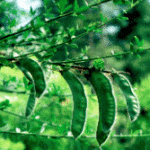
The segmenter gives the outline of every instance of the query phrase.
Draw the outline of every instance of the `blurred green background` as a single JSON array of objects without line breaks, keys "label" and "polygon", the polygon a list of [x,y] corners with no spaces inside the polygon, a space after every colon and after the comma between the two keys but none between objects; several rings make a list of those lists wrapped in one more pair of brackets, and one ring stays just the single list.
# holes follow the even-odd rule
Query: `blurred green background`
[{"label": "blurred green background", "polygon": [[[95,138],[94,139],[98,120],[98,104],[97,99],[91,88],[84,78],[81,78],[85,87],[88,99],[88,105],[86,126],[83,135],[88,137],[86,138],[79,138],[76,140],[70,137],[66,138],[60,137],[70,135],[70,129],[73,107],[72,95],[68,85],[57,71],[49,71],[45,70],[47,81],[47,88],[42,98],[37,100],[37,105],[33,114],[27,120],[24,116],[29,93],[24,86],[23,75],[18,68],[2,67],[0,71],[0,83],[1,87],[0,91],[0,102],[6,100],[10,101],[11,106],[4,110],[0,110],[0,150],[98,150],[99,148]],[[131,123],[126,110],[126,105],[123,94],[114,82],[113,85],[117,103],[117,115],[116,122],[112,129],[112,132],[109,138],[102,147],[103,150],[150,150],[150,123],[149,119],[150,113],[150,85],[150,66],[150,61],[149,57],[150,55],[148,51],[143,51],[140,56],[126,55],[121,57],[105,59],[105,68],[106,70],[114,68],[121,71],[125,71],[130,73],[129,78],[140,101],[141,111],[139,118],[135,122]],[[105,56],[114,53],[124,52],[128,51],[130,47],[129,43],[133,40],[133,36],[137,36],[144,43],[143,48],[149,48],[150,32],[150,2],[147,0],[143,0],[142,2],[126,14],[124,15],[130,19],[122,21],[118,20],[111,22],[103,27],[101,31],[93,32],[73,42],[79,47],[74,46],[70,47],[66,46],[66,45],[57,49],[59,51],[50,59],[54,61],[70,59],[78,59],[86,57]],[[8,0],[0,3],[0,15],[1,19],[0,26],[1,31],[0,35],[3,36],[3,31],[10,32],[10,28],[9,23],[15,20],[15,24],[17,28],[25,25],[33,17],[40,14],[42,20],[47,14],[48,7],[53,9],[49,11],[51,17],[60,15],[55,4],[58,0],[54,1],[50,0],[29,1],[20,3],[19,1]],[[92,23],[92,22],[100,19],[100,12],[109,19],[118,15],[118,13],[127,7],[123,5],[116,5],[111,2],[109,2],[89,10],[84,14],[86,18],[85,22],[82,18],[70,17],[61,19],[53,24],[48,26],[54,34],[62,30],[76,26],[77,31],[76,36],[84,31],[84,27]],[[33,15],[31,15],[30,5],[37,12]],[[34,133],[34,135],[26,135],[22,133]],[[83,66],[89,66],[92,64],[84,63]],[[13,53],[23,50],[18,49],[13,51]],[[18,134],[8,133],[9,131],[14,132],[18,132]],[[12,52],[7,49],[6,50],[11,56]],[[86,0],[89,5],[92,1],[90,0]],[[0,50],[5,51],[1,44]],[[36,59],[41,59],[38,54]],[[27,51],[30,49],[25,49],[26,47],[22,49]],[[27,91],[23,95],[22,91]],[[38,134],[42,134],[44,136],[38,136]],[[73,0],[68,2],[71,4]],[[51,136],[59,136],[57,137],[49,137]],[[42,35],[36,35],[40,37]]]}]

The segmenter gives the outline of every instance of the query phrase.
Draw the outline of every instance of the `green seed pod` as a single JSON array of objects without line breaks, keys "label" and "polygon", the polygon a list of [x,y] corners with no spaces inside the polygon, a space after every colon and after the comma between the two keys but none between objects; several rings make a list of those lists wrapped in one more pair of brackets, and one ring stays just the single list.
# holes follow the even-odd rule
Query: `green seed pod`
[{"label": "green seed pod", "polygon": [[[19,68],[21,68],[21,69],[25,75],[27,79],[31,82],[32,78],[31,80],[31,77],[32,76],[34,82],[36,94],[36,97],[40,97],[44,91],[46,87],[46,84],[43,71],[42,69],[37,62],[29,58],[23,58],[19,60],[20,61],[16,63]],[[30,77],[30,73],[31,75]],[[26,70],[28,71],[25,71]]]},{"label": "green seed pod", "polygon": [[65,70],[61,72],[62,75],[67,82],[72,92],[74,104],[73,116],[72,121],[71,130],[75,138],[79,137],[82,133],[84,129],[84,127],[86,120],[86,115],[87,101],[86,96],[84,90],[84,88],[80,80],[71,72],[67,70]]},{"label": "green seed pod", "polygon": [[119,86],[123,93],[125,97],[127,105],[127,108],[131,121],[135,121],[139,115],[140,111],[140,106],[139,101],[135,93],[134,92],[132,87],[129,81],[126,77],[122,75],[117,73],[113,73],[112,76],[116,82]]},{"label": "green seed pod", "polygon": [[100,146],[103,144],[105,144],[103,143],[107,140],[110,133],[110,131],[106,132],[101,129],[99,125],[98,128],[96,135],[97,140]]},{"label": "green seed pod", "polygon": [[32,113],[34,109],[36,104],[36,100],[35,96],[36,92],[35,93],[35,88],[34,85],[31,89],[31,91],[28,101],[26,109],[26,111],[25,115],[27,118],[30,114],[31,116],[31,112]]},{"label": "green seed pod", "polygon": [[27,71],[29,70],[25,69],[23,66],[19,66],[18,64],[19,69],[22,71],[25,76],[29,81],[31,84],[33,81],[31,74]]},{"label": "green seed pod", "polygon": [[89,80],[93,87],[96,93],[98,99],[99,107],[99,119],[96,136],[99,143],[99,145],[100,145],[105,142],[108,137],[108,136],[110,132],[111,128],[113,125],[115,121],[116,111],[116,105],[115,98],[113,93],[112,86],[110,80],[104,75],[106,74],[101,73],[98,71],[93,71],[88,74],[85,75],[85,77]]}]

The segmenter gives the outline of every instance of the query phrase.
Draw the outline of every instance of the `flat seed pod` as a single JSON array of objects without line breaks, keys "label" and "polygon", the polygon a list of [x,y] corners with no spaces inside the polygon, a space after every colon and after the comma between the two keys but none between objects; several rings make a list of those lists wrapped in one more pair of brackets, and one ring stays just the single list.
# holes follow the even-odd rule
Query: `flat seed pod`
[{"label": "flat seed pod", "polygon": [[33,111],[35,107],[36,103],[36,98],[35,96],[36,94],[34,85],[31,89],[31,91],[27,104],[25,116],[27,117],[32,114]]},{"label": "flat seed pod", "polygon": [[118,84],[124,95],[126,100],[128,113],[129,113],[129,118],[130,116],[131,121],[135,121],[139,115],[140,111],[140,106],[139,101],[135,93],[134,92],[132,87],[129,81],[126,77],[122,75],[117,73],[113,73],[112,75],[117,84]]},{"label": "flat seed pod", "polygon": [[22,70],[27,70],[27,72],[23,71],[23,72],[28,79],[31,80],[30,78],[31,78],[29,74],[29,72],[32,76],[34,83],[36,93],[36,97],[40,97],[44,91],[46,87],[46,84],[43,71],[42,69],[37,62],[29,58],[23,58],[19,60],[20,61],[16,63],[19,68],[23,68],[20,70],[24,69]]},{"label": "flat seed pod", "polygon": [[113,125],[115,121],[116,111],[116,104],[115,99],[112,88],[110,80],[105,76],[105,74],[98,72],[100,71],[94,70],[96,71],[91,71],[90,73],[85,75],[85,77],[89,80],[93,87],[96,93],[98,99],[99,107],[99,119],[96,136],[97,140],[99,144],[100,145],[105,142],[108,137],[110,130]]},{"label": "flat seed pod", "polygon": [[75,138],[79,137],[82,133],[84,129],[84,126],[86,121],[86,117],[87,101],[86,96],[84,90],[84,88],[81,82],[71,71],[65,70],[61,72],[62,75],[68,84],[72,92],[74,104],[73,116],[72,120],[71,131],[73,134]]},{"label": "flat seed pod", "polygon": [[107,140],[110,133],[110,131],[106,132],[105,132],[101,129],[99,128],[101,127],[99,127],[96,134],[97,140],[100,146],[103,144],[105,144],[103,143]]},{"label": "flat seed pod", "polygon": [[18,65],[19,69],[22,71],[25,76],[29,81],[31,84],[33,81],[31,74],[27,71],[29,70],[26,69],[22,66]]}]

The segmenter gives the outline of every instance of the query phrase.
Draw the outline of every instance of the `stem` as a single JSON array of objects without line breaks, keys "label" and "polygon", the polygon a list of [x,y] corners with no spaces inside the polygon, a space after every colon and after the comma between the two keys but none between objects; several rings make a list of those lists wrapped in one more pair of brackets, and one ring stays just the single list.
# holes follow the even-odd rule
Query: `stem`
[{"label": "stem", "polygon": [[[12,115],[20,118],[27,119],[25,116],[22,116],[8,111],[4,110],[0,110],[1,111],[10,115]],[[42,124],[47,123],[47,125],[52,126],[58,126],[53,124],[54,123],[49,123],[44,121],[38,120],[30,117],[29,121],[30,120],[35,121],[41,123]]]},{"label": "stem", "polygon": [[[56,136],[58,135],[53,136],[44,134],[30,133],[26,133],[22,132],[18,133],[19,132],[5,131],[0,131],[1,134],[7,134],[20,135],[24,135],[31,136],[29,135],[34,136],[38,136],[43,137],[56,139],[65,138],[72,138],[70,139],[74,138],[73,139],[75,138],[72,136],[62,136],[60,135]],[[112,138],[122,138],[122,137],[126,138],[126,137],[130,138],[135,137],[135,138],[142,137],[150,137],[150,134],[143,134],[139,135],[113,135],[109,137]],[[79,138],[86,138],[84,139],[89,138],[96,138],[96,136],[82,136]]]},{"label": "stem", "polygon": [[[92,31],[94,30],[90,31],[91,30],[87,31],[77,36],[62,43],[55,45],[49,47],[49,48],[43,50],[35,51],[37,52],[32,52],[22,55],[16,57],[12,57],[9,59],[16,59],[22,57],[29,56],[27,55],[32,55],[38,53],[42,53],[40,52],[46,51],[50,49],[58,47],[71,42],[85,35],[91,33],[89,32],[94,32]],[[111,19],[106,22],[101,24],[101,21],[99,24],[101,25],[92,25],[95,26],[97,28],[101,28],[102,27],[108,23],[116,19],[121,16],[125,13],[131,9],[131,7],[129,8],[125,11],[121,13],[117,16]],[[138,4],[140,2],[137,2],[134,6]],[[95,59],[100,59],[98,58],[97,58]],[[111,55],[110,57],[112,57]]]},{"label": "stem", "polygon": [[[5,59],[9,59],[12,60],[17,59],[23,57],[27,57],[25,56],[32,55],[38,53],[40,53],[44,51],[46,51],[50,49],[58,47],[71,42],[87,34],[91,32],[93,32],[93,30],[91,31],[87,31],[73,38],[59,44],[51,46],[49,48],[42,50],[40,50],[35,52],[31,52],[26,54],[14,57],[9,57],[11,58],[6,57]],[[102,24],[100,22],[100,25],[95,25],[97,26],[93,25],[94,26],[97,28],[103,27],[103,26],[112,21],[123,15],[125,13],[131,9],[131,7],[129,8],[125,11],[121,13],[117,16],[113,18]],[[90,58],[92,59],[88,59],[87,61],[89,60],[100,59],[98,58]],[[107,0],[102,2],[96,3],[99,4],[103,3],[110,0]],[[81,62],[85,62],[86,60],[83,61],[84,60],[78,60],[79,62],[82,61]],[[139,2],[140,1],[136,2],[134,6],[136,6]],[[91,7],[95,6],[94,5],[94,4],[90,6]],[[106,56],[109,57],[114,57],[112,56]],[[104,58],[106,57],[102,57],[100,58]],[[71,61],[74,62],[76,61]]]},{"label": "stem", "polygon": [[[73,68],[81,71],[85,70],[89,70],[93,68],[91,68],[80,66],[76,66],[72,65],[68,67]],[[109,73],[109,74],[113,72],[108,70],[103,70],[100,72]],[[130,73],[122,71],[118,71],[118,73],[123,74],[130,74]],[[67,65],[63,64],[59,64],[59,66],[61,66],[65,67]],[[55,65],[55,64],[54,63],[54,65]]]},{"label": "stem", "polygon": [[[65,17],[70,16],[76,12],[73,11],[68,13],[67,13],[59,16],[55,18],[51,19],[47,21],[46,20],[44,25],[36,26],[38,27],[34,26],[36,27],[29,27],[25,29],[15,32],[11,34],[9,34],[5,36],[0,38],[0,40],[3,40],[10,37],[14,36],[23,32],[25,32],[32,29],[39,29],[41,27],[46,25],[47,24],[57,20]],[[89,5],[89,8],[100,5],[101,4],[112,0],[104,0],[104,1]],[[79,12],[78,14],[80,14]]]},{"label": "stem", "polygon": [[120,56],[128,54],[131,54],[131,52],[125,52],[121,54],[119,54],[111,55],[113,54],[105,56],[97,57],[86,59],[82,60],[84,59],[73,60],[69,61],[64,61],[52,62],[48,62],[48,64],[57,65],[63,64],[64,62],[64,64],[71,63],[82,63],[93,60],[100,59],[104,59],[113,57]]},{"label": "stem", "polygon": [[1,92],[11,93],[22,94],[27,94],[26,91],[16,91],[3,89],[0,89]]}]

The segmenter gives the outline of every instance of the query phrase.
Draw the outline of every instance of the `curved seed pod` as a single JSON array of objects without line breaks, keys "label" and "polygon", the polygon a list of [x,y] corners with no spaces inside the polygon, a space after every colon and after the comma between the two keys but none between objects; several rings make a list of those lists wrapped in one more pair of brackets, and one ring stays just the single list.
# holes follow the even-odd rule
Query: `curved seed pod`
[{"label": "curved seed pod", "polygon": [[129,81],[126,77],[122,75],[117,73],[113,73],[112,76],[116,82],[119,86],[123,93],[125,97],[127,105],[127,108],[131,121],[135,121],[139,115],[140,111],[140,106],[139,101],[136,95],[133,90],[131,85]]},{"label": "curved seed pod", "polygon": [[32,86],[31,91],[27,104],[25,116],[28,117],[30,114],[31,116],[31,112],[32,113],[34,109],[36,104],[36,100],[35,95],[36,94],[34,84],[33,87]]},{"label": "curved seed pod", "polygon": [[[34,82],[36,94],[36,97],[40,97],[44,91],[46,87],[46,84],[43,71],[42,70],[42,69],[37,62],[29,58],[23,58],[18,61],[20,62],[15,63],[19,66],[26,69],[32,76]],[[26,76],[30,81],[30,77],[28,73],[27,72]]]},{"label": "curved seed pod", "polygon": [[31,84],[33,81],[33,80],[30,73],[22,66],[19,66],[18,64],[19,69],[22,71],[25,76],[29,81]]},{"label": "curved seed pod", "polygon": [[110,130],[115,121],[116,111],[116,104],[115,99],[112,88],[110,80],[102,73],[100,73],[100,72],[96,70],[89,73],[84,76],[89,80],[93,87],[96,93],[98,99],[99,107],[99,119],[96,136],[97,140],[99,142],[99,146],[100,145],[105,142],[105,141],[108,137]]},{"label": "curved seed pod", "polygon": [[97,140],[100,146],[103,144],[105,144],[103,143],[107,140],[110,133],[110,131],[107,132],[103,131],[99,126],[96,134],[96,136]]},{"label": "curved seed pod", "polygon": [[86,120],[86,115],[87,101],[86,96],[84,90],[84,88],[80,80],[71,72],[67,70],[65,70],[61,72],[62,75],[67,82],[72,92],[74,104],[73,116],[72,121],[71,130],[75,138],[77,138],[83,131]]}]

